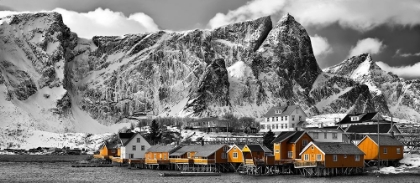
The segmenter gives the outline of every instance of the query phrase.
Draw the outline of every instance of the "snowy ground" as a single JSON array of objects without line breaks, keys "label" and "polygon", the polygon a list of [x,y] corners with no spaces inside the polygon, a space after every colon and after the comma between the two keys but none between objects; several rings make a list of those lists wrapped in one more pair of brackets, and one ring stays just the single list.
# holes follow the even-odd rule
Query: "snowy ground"
[{"label": "snowy ground", "polygon": [[324,126],[335,126],[335,123],[339,121],[344,118],[346,114],[340,113],[334,113],[332,114],[326,114],[314,116],[308,117],[306,120],[306,127],[317,127],[321,124]]},{"label": "snowy ground", "polygon": [[404,156],[405,157],[401,160],[400,161],[401,165],[398,167],[389,166],[391,167],[384,167],[380,169],[380,173],[385,174],[390,174],[409,173],[419,173],[420,167],[420,154],[411,154],[405,153]]}]

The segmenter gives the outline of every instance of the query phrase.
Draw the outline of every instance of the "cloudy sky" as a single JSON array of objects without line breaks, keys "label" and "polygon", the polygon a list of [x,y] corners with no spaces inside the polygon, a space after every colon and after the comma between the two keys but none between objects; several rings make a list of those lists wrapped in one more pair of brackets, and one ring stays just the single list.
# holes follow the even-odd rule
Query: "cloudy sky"
[{"label": "cloudy sky", "polygon": [[270,15],[275,23],[284,13],[289,13],[297,19],[307,30],[311,38],[314,52],[321,69],[338,63],[349,57],[363,53],[371,53],[374,60],[384,69],[408,79],[420,77],[420,0],[281,0],[117,0],[26,0],[0,0],[0,17],[9,14],[18,12],[55,11],[61,13],[66,24],[81,37],[89,38],[95,35],[121,35],[129,33],[151,32],[159,30],[172,30],[176,31],[200,28],[201,29],[209,29],[235,22],[258,18],[258,17]]}]

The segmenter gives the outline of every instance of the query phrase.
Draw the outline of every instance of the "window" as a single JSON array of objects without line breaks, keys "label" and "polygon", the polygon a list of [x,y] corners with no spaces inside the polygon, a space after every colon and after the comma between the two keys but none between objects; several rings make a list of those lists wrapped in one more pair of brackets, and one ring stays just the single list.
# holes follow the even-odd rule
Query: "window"
[{"label": "window", "polygon": [[276,124],[276,129],[278,129],[278,124]]},{"label": "window", "polygon": [[327,134],[329,133],[325,132],[324,135],[324,139],[327,139]]},{"label": "window", "polygon": [[284,127],[284,124],[281,124],[281,129],[285,128]]},{"label": "window", "polygon": [[400,154],[400,148],[395,149],[397,150],[397,154]]},{"label": "window", "polygon": [[294,122],[293,124],[292,122],[292,128],[296,127],[295,126]]},{"label": "window", "polygon": [[273,123],[272,125],[272,129],[275,129],[275,125]]},{"label": "window", "polygon": [[136,146],[134,144],[132,147],[133,152],[134,151],[136,151]]},{"label": "window", "polygon": [[163,159],[166,160],[167,158],[166,154],[163,154]]},{"label": "window", "polygon": [[238,153],[236,152],[233,153],[233,158],[238,158]]},{"label": "window", "polygon": [[337,139],[337,133],[332,133],[332,137],[333,139]]},{"label": "window", "polygon": [[137,143],[140,143],[140,138],[137,138]]},{"label": "window", "polygon": [[155,153],[154,155],[154,159],[157,159],[157,155]]},{"label": "window", "polygon": [[276,117],[276,121],[278,121],[278,117]]},{"label": "window", "polygon": [[279,150],[277,149],[276,148],[275,153],[279,153]]},{"label": "window", "polygon": [[301,141],[303,142],[302,143],[303,147],[305,147],[308,143],[309,142],[305,139]]},{"label": "window", "polygon": [[287,129],[287,124],[285,124],[285,129]]},{"label": "window", "polygon": [[302,116],[299,116],[299,121],[302,121]]},{"label": "window", "polygon": [[336,162],[337,162],[337,155],[333,155],[333,161]]},{"label": "window", "polygon": [[347,158],[347,155],[344,155],[344,158]]},{"label": "window", "polygon": [[383,150],[383,154],[387,154],[387,148],[384,148]]},{"label": "window", "polygon": [[309,155],[308,154],[304,154],[304,161],[309,161]]},{"label": "window", "polygon": [[269,122],[269,118],[266,118],[266,122]]},{"label": "window", "polygon": [[272,117],[272,121],[274,121],[274,117]]},{"label": "window", "polygon": [[285,120],[284,119],[282,115],[281,117],[281,121]]},{"label": "window", "polygon": [[317,154],[316,158],[317,156],[317,161],[321,161],[322,159],[322,155],[321,154]]},{"label": "window", "polygon": [[314,148],[312,145],[311,147],[312,151]]},{"label": "window", "polygon": [[288,151],[288,158],[292,158],[293,156],[293,155],[292,151]]},{"label": "window", "polygon": [[285,116],[285,119],[287,122],[288,118],[287,117],[289,116]]},{"label": "window", "polygon": [[145,146],[143,144],[141,147],[141,151],[144,151],[145,150]]},{"label": "window", "polygon": [[189,151],[187,154],[188,158],[191,158],[191,153]]},{"label": "window", "polygon": [[295,115],[292,115],[292,121],[296,120],[295,119]]},{"label": "window", "polygon": [[129,154],[129,156],[131,159],[134,158],[134,154]]},{"label": "window", "polygon": [[229,146],[224,146],[223,149],[225,153],[229,148]]},{"label": "window", "polygon": [[360,161],[360,155],[355,155],[355,161]]},{"label": "window", "polygon": [[226,153],[222,153],[222,159],[226,159],[227,158],[227,154]]},{"label": "window", "polygon": [[265,129],[265,125],[260,125],[261,130],[262,129]]},{"label": "window", "polygon": [[313,132],[313,137],[314,139],[318,139],[318,133],[316,131],[314,134]]}]

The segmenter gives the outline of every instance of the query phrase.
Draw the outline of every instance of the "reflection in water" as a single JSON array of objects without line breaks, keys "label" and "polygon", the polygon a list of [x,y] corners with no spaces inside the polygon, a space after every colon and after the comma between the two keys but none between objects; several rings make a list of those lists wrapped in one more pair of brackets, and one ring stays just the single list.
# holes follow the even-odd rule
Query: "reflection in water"
[{"label": "reflection in water", "polygon": [[415,175],[383,175],[378,178],[372,175],[358,176],[350,176],[319,178],[305,178],[298,175],[259,176],[250,176],[231,173],[227,174],[223,174],[219,177],[160,177],[158,173],[166,171],[148,170],[142,170],[138,169],[132,170],[125,167],[87,167],[73,168],[70,163],[60,163],[12,162],[0,162],[0,182],[86,182],[176,182],[186,182],[203,183],[207,182],[211,183],[222,182],[301,182],[374,182],[417,182],[419,177]]}]

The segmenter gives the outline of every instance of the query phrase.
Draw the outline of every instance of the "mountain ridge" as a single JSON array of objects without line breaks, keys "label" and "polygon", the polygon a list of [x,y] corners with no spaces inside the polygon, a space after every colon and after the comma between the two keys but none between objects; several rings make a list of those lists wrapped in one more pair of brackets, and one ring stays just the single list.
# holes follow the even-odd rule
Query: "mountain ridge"
[{"label": "mountain ridge", "polygon": [[[120,36],[96,36],[91,39],[78,38],[62,21],[61,15],[57,13],[36,13],[32,14],[16,15],[1,19],[0,34],[4,46],[0,47],[4,53],[3,60],[9,60],[0,66],[0,80],[6,88],[5,94],[13,105],[36,95],[34,102],[46,117],[37,117],[32,120],[37,129],[57,132],[85,130],[91,126],[103,125],[108,126],[126,122],[140,112],[151,112],[159,116],[188,116],[195,117],[218,116],[229,113],[239,116],[260,117],[274,105],[285,105],[289,101],[300,105],[310,115],[329,113],[369,112],[380,109],[385,113],[389,112],[386,100],[375,95],[370,90],[370,86],[353,79],[323,72],[318,65],[312,49],[310,38],[306,31],[291,15],[287,14],[274,25],[269,16],[224,26],[211,30],[194,30],[179,32],[161,31]],[[18,65],[14,73],[7,72],[6,66],[22,62],[18,60],[25,60],[24,65]],[[22,76],[16,80],[23,83],[17,87],[7,79],[8,74],[14,77]],[[25,84],[26,78],[48,84]],[[16,88],[23,92],[26,98],[17,98]],[[56,121],[63,121],[55,128],[50,127]],[[47,98],[53,91],[60,95]],[[7,123],[13,124],[12,117]],[[33,116],[35,112],[27,111]],[[24,111],[29,110],[16,107]],[[28,73],[22,75],[18,72]],[[43,103],[48,100],[48,105]]]}]

